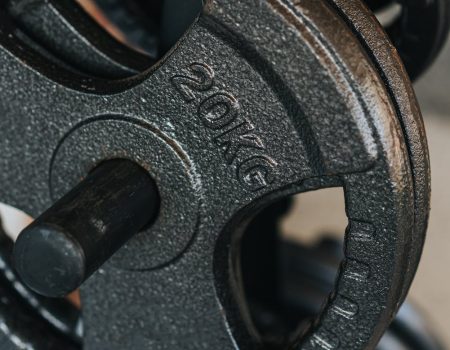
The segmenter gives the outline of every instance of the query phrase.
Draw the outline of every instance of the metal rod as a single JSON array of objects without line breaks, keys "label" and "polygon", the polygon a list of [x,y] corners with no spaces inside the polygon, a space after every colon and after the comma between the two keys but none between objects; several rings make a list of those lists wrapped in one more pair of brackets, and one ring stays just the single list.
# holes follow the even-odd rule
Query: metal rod
[{"label": "metal rod", "polygon": [[17,272],[25,284],[37,293],[50,297],[61,297],[75,290],[133,236],[153,221],[157,214],[160,201],[156,185],[147,172],[137,164],[126,160],[112,160],[104,163],[93,170],[86,178],[20,233],[14,248],[14,261]]}]

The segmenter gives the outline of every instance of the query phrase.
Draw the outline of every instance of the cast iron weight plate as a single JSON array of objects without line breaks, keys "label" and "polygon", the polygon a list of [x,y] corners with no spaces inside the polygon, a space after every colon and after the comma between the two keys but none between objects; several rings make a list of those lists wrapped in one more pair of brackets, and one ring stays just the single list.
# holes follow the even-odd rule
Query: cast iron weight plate
[{"label": "cast iron weight plate", "polygon": [[450,26],[450,4],[449,0],[366,0],[364,1],[374,12],[387,7],[396,3],[401,6],[399,16],[385,28],[391,40],[394,44],[405,66],[411,80],[415,81],[430,67],[446,43]]},{"label": "cast iron weight plate", "polygon": [[[241,301],[236,274],[227,257],[236,255],[240,224],[256,210],[271,201],[289,194],[331,185],[344,185],[350,222],[347,246],[348,259],[342,270],[336,294],[325,309],[321,319],[302,340],[294,343],[296,348],[333,348],[356,349],[373,347],[394,312],[406,283],[403,276],[411,255],[409,242],[414,219],[413,180],[403,132],[393,105],[377,72],[353,34],[335,12],[323,1],[301,1],[295,7],[289,2],[269,1],[238,4],[209,2],[201,18],[177,49],[156,69],[128,82],[107,82],[94,79],[85,80],[56,68],[48,72],[44,60],[33,54],[9,33],[13,30],[2,20],[1,84],[5,87],[2,110],[1,130],[9,130],[0,141],[2,182],[9,185],[0,189],[3,200],[36,216],[52,203],[51,192],[56,196],[69,188],[96,163],[106,158],[127,157],[146,167],[157,181],[172,169],[158,169],[165,163],[157,156],[167,152],[181,168],[171,171],[172,179],[164,179],[169,186],[161,186],[162,207],[159,232],[149,232],[138,237],[90,281],[83,291],[86,331],[85,348],[102,349],[150,348],[154,349],[259,348],[257,337],[248,337],[252,329],[245,326],[246,313]],[[163,208],[188,196],[194,196],[189,205],[197,209],[192,218],[178,215],[182,241],[189,237],[187,245],[164,243],[165,219],[178,213]],[[138,154],[151,146],[159,147],[157,154]],[[27,87],[16,84],[18,76],[30,82]],[[20,176],[17,172],[17,154],[22,155]],[[84,152],[70,152],[75,141]],[[111,138],[115,130],[120,130],[121,139]],[[21,142],[13,137],[14,133],[25,135]],[[324,15],[314,19],[305,15],[313,13]],[[111,285],[116,292],[104,295]]]},{"label": "cast iron weight plate", "polygon": [[400,17],[391,25],[386,29],[390,37],[397,49],[409,74],[410,78],[414,81],[430,67],[435,60],[447,41],[448,34],[450,26],[450,2],[447,0],[396,0],[402,7],[402,11]]},{"label": "cast iron weight plate", "polygon": [[406,140],[413,176],[414,185],[415,217],[413,235],[411,241],[411,254],[412,258],[407,273],[409,282],[404,287],[403,298],[405,297],[414,276],[422,252],[427,226],[430,207],[431,182],[427,139],[419,105],[416,99],[415,93],[408,77],[407,73],[395,48],[378,25],[377,21],[360,1],[351,0],[349,1],[331,0],[357,36],[371,58],[385,83],[395,105]]},{"label": "cast iron weight plate", "polygon": [[128,47],[113,38],[87,14],[76,1],[66,0],[7,0],[6,5],[8,12],[17,24],[18,30],[22,33],[22,37],[29,36],[29,40],[36,41],[35,47],[40,47],[40,51],[49,58],[69,65],[81,72],[104,78],[115,79],[133,76],[146,69],[154,63],[156,57],[150,57]]}]

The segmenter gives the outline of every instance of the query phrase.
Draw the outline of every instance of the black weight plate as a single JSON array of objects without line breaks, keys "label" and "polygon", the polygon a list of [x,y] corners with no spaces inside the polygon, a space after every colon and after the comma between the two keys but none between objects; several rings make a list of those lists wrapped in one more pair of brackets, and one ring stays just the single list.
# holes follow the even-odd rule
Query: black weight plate
[{"label": "black weight plate", "polygon": [[405,69],[395,48],[383,31],[379,26],[377,21],[367,8],[360,2],[356,0],[332,0],[335,4],[363,45],[372,59],[380,74],[389,90],[391,97],[395,104],[398,116],[400,120],[407,144],[414,181],[415,211],[414,229],[410,244],[411,255],[403,297],[405,297],[414,276],[422,251],[429,217],[431,186],[429,158],[426,134],[419,106],[412,86],[409,80]]},{"label": "black weight plate", "polygon": [[150,71],[134,79],[115,81],[87,80],[48,62],[14,36],[14,29],[5,18],[0,18],[0,83],[2,87],[1,120],[0,157],[1,180],[0,195],[3,201],[36,216],[96,164],[106,158],[123,157],[132,159],[148,169],[159,185],[162,201],[161,216],[154,228],[138,236],[91,279],[83,289],[84,320],[86,324],[85,349],[92,349],[253,349],[261,346],[253,329],[248,325],[234,259],[239,246],[239,235],[246,220],[262,207],[289,194],[334,185],[344,186],[350,224],[347,236],[347,260],[342,269],[337,289],[321,316],[308,333],[291,344],[294,348],[357,349],[374,347],[399,303],[407,279],[404,275],[409,265],[411,233],[414,223],[413,179],[408,152],[396,111],[382,80],[353,33],[326,1],[301,1],[294,6],[291,2],[272,0],[262,3],[256,0],[245,2],[209,1],[199,21],[171,54]]},{"label": "black weight plate", "polygon": [[161,53],[159,47],[160,27],[162,7],[164,0],[154,0],[150,1],[142,0],[130,0],[126,1],[118,0],[94,0],[95,4],[101,9],[110,21],[116,25],[129,41],[146,52],[150,53],[152,57],[160,57]]},{"label": "black weight plate", "polygon": [[450,26],[450,2],[447,0],[367,0],[363,1],[374,11],[390,9],[387,6],[397,4],[401,6],[400,12],[394,20],[386,26],[386,30],[397,49],[401,57],[410,77],[413,81],[417,80],[432,64],[440,52],[446,42]]},{"label": "black weight plate", "polygon": [[402,6],[402,12],[398,20],[396,21],[386,29],[391,39],[399,52],[411,79],[415,80],[434,62],[447,40],[448,34],[450,27],[450,2],[447,0],[397,0]]},{"label": "black weight plate", "polygon": [[68,0],[37,0],[33,1],[23,0],[9,0],[7,4],[8,12],[17,23],[20,30],[37,44],[41,46],[56,58],[82,72],[88,73],[95,76],[107,78],[123,78],[138,74],[151,66],[155,61],[156,57],[147,56],[120,43],[110,35],[87,14],[76,1]]}]

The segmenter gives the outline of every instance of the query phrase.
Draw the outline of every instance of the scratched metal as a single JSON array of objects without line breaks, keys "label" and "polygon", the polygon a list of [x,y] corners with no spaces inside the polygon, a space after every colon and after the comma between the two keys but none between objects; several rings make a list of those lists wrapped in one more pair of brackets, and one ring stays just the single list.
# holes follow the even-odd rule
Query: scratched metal
[{"label": "scratched metal", "polygon": [[[17,38],[15,27],[0,13],[0,163],[0,200],[36,217],[90,168],[106,158],[127,157],[146,167],[159,185],[162,196],[162,215],[157,225],[134,239],[83,286],[84,350],[147,349],[259,349],[264,347],[251,323],[242,293],[237,261],[240,237],[249,217],[268,204],[287,195],[330,186],[344,186],[348,224],[345,257],[334,292],[320,316],[306,334],[298,335],[285,349],[373,349],[401,303],[418,262],[428,214],[429,198],[428,158],[421,117],[401,63],[389,48],[370,49],[384,35],[368,16],[350,16],[352,8],[343,5],[341,14],[326,0],[253,0],[238,2],[213,0],[206,2],[204,12],[176,48],[152,69],[125,80],[102,80],[78,75],[48,61]],[[6,342],[17,336],[0,328]],[[382,77],[383,70],[392,73],[393,78]],[[5,345],[5,349],[21,349],[16,345]],[[377,36],[364,39],[373,30]]]}]

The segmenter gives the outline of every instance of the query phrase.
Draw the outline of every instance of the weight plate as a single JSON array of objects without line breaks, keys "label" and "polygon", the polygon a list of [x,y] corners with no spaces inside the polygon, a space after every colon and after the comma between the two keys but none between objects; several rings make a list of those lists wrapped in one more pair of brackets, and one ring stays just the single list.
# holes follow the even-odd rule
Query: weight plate
[{"label": "weight plate", "polygon": [[154,57],[159,57],[160,53],[159,46],[160,27],[162,7],[164,0],[155,0],[151,1],[139,0],[130,0],[126,1],[116,0],[95,0],[94,2],[112,23],[114,23],[131,43],[149,53]]},{"label": "weight plate", "polygon": [[[396,309],[410,280],[406,272],[414,267],[411,241],[415,218],[414,189],[424,199],[429,195],[412,182],[416,176],[427,177],[428,168],[413,168],[394,101],[365,49],[337,12],[324,0],[285,1],[275,0],[255,2],[208,1],[204,13],[177,47],[152,70],[135,78],[121,81],[87,79],[49,62],[14,35],[15,27],[0,13],[0,53],[1,119],[0,158],[1,197],[3,201],[35,216],[51,205],[50,176],[55,183],[77,183],[80,175],[52,168],[55,153],[74,128],[86,130],[77,137],[80,150],[94,146],[103,159],[120,157],[142,162],[136,153],[128,151],[128,136],[120,145],[112,132],[89,137],[92,121],[101,120],[113,129],[115,119],[135,125],[151,144],[163,140],[186,165],[182,173],[169,162],[164,172],[175,175],[171,186],[179,191],[161,202],[163,208],[180,203],[189,192],[199,204],[196,226],[186,225],[186,217],[179,217],[179,229],[192,238],[192,243],[173,260],[157,269],[126,270],[119,265],[126,262],[118,256],[90,279],[82,289],[85,349],[254,349],[262,346],[249,318],[242,291],[237,259],[241,234],[248,218],[273,201],[294,193],[330,186],[343,185],[350,225],[347,233],[346,256],[335,291],[319,318],[305,334],[299,334],[286,348],[353,349],[374,348]],[[134,252],[142,263],[166,253],[172,246],[164,247],[151,258],[139,252],[144,248],[132,243],[130,253]],[[82,152],[75,157],[73,167],[80,168],[99,161]],[[420,142],[418,153],[426,154],[426,146]],[[152,164],[151,174],[158,174],[158,163]],[[189,177],[189,182],[176,181],[180,175]],[[160,232],[170,234],[163,221]],[[411,107],[416,119],[420,121],[420,113]]]},{"label": "weight plate", "polygon": [[403,61],[411,79],[415,80],[434,62],[447,40],[448,34],[450,27],[450,2],[447,0],[397,0],[402,6],[402,11],[398,20],[389,26],[387,30]]},{"label": "weight plate", "polygon": [[[89,16],[75,1],[67,0],[9,0],[7,3],[8,11],[18,24],[20,30],[29,37],[27,41],[29,43],[30,39],[36,42],[32,47],[41,47],[40,51],[50,58],[55,58],[59,64],[63,62],[72,66],[77,70],[100,77],[111,78],[123,78],[138,74],[152,65],[156,57],[147,56],[120,43],[110,35]],[[22,39],[26,37],[22,34]]]},{"label": "weight plate", "polygon": [[428,221],[430,205],[431,184],[429,158],[426,134],[419,106],[413,89],[407,76],[406,71],[396,50],[379,26],[377,21],[359,1],[352,0],[348,1],[333,0],[338,9],[347,21],[372,59],[387,87],[397,110],[408,147],[411,166],[413,173],[415,205],[415,213],[414,228],[410,243],[411,257],[407,275],[407,282],[404,289],[403,298],[405,297],[414,276],[422,252]]},{"label": "weight plate", "polygon": [[389,6],[397,4],[401,6],[400,12],[396,18],[386,26],[386,30],[397,49],[410,77],[413,81],[417,80],[432,64],[442,49],[446,41],[450,27],[450,2],[447,0],[366,0],[364,1],[373,11],[384,10],[389,10]]}]

